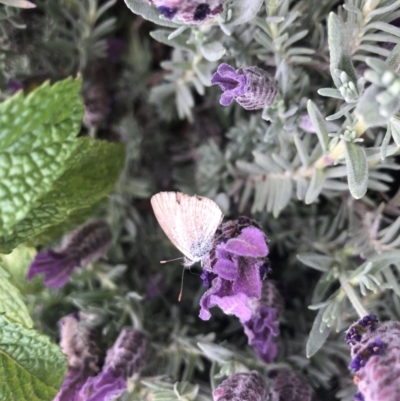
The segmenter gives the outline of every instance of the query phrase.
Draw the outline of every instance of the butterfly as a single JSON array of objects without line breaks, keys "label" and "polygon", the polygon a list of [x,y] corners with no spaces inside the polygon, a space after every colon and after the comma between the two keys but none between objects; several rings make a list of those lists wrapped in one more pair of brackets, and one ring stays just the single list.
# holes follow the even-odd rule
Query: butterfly
[{"label": "butterfly", "polygon": [[224,216],[218,205],[213,201],[207,198],[199,196],[191,196],[178,192],[161,192],[151,197],[151,204],[158,222],[165,233],[171,241],[184,255],[184,266],[188,267],[199,261],[201,262],[212,248],[214,235]]}]

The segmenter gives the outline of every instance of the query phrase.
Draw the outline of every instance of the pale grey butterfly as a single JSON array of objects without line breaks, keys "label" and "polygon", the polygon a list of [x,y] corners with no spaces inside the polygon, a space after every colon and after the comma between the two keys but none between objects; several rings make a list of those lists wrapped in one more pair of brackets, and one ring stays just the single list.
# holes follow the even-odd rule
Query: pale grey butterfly
[{"label": "pale grey butterfly", "polygon": [[167,236],[176,247],[185,255],[184,262],[184,266],[188,267],[199,261],[201,262],[206,255],[211,250],[215,233],[223,218],[223,214],[218,205],[213,201],[207,198],[198,196],[191,196],[178,192],[161,192],[151,197],[151,203],[156,217],[161,227]]}]

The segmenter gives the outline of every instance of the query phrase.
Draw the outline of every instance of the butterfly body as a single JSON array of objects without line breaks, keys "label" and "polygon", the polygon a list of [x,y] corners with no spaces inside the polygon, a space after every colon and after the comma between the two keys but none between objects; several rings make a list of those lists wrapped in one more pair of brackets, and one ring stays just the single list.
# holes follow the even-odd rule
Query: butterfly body
[{"label": "butterfly body", "polygon": [[201,262],[211,249],[213,244],[214,235],[223,218],[223,214],[217,204],[210,199],[198,196],[191,196],[177,192],[160,192],[152,197],[151,202],[156,217],[161,227],[167,236],[176,247],[185,255],[184,262],[184,266],[190,266],[197,262]]}]

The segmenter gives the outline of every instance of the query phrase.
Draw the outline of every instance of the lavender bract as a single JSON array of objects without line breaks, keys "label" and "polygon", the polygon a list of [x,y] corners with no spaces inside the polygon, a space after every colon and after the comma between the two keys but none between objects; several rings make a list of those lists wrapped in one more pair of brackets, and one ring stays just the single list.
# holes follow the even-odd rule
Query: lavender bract
[{"label": "lavender bract", "polygon": [[279,315],[283,312],[284,304],[283,299],[279,293],[274,283],[270,281],[264,281],[260,300],[256,300],[249,303],[252,313],[250,320],[244,323],[244,329],[247,336],[249,344],[254,347],[259,357],[267,363],[271,363],[275,358],[278,352],[278,345],[275,340],[279,333]]},{"label": "lavender bract", "polygon": [[255,66],[252,67],[240,68],[236,70],[227,64],[223,63],[218,68],[211,80],[212,85],[219,85],[224,92],[221,97],[220,104],[224,106],[230,105],[234,99],[246,110],[251,110],[262,109],[271,105],[276,97],[277,91],[277,84],[275,80],[267,74],[267,72]]},{"label": "lavender bract", "polygon": [[213,393],[213,401],[265,401],[267,393],[266,385],[260,374],[255,371],[248,373],[237,373],[230,376],[218,386],[218,387]]},{"label": "lavender bract", "polygon": [[50,249],[44,252],[38,253],[32,263],[27,274],[27,280],[31,280],[34,277],[40,274],[45,274],[44,284],[50,288],[60,288],[66,284],[76,267],[83,266],[102,257],[106,252],[112,240],[110,229],[106,223],[94,221],[81,226],[68,237],[65,244],[60,250],[56,251]]},{"label": "lavender bract", "polygon": [[400,399],[400,383],[398,379],[400,375],[400,322],[390,321],[379,325],[376,315],[367,315],[351,326],[347,332],[346,339],[351,346],[351,352],[352,360],[349,367],[356,373],[355,382],[357,383],[359,392],[355,396],[355,400],[360,401],[396,401]]},{"label": "lavender bract", "polygon": [[262,272],[269,252],[265,235],[254,221],[245,217],[241,217],[237,220],[228,222],[222,225],[215,235],[213,247],[205,259],[203,266],[206,271],[214,274],[215,278],[208,274],[203,275],[203,281],[207,275],[207,281],[211,281],[211,287],[203,296],[200,301],[200,318],[207,321],[211,316],[209,309],[218,305],[225,313],[235,315],[243,322],[249,321],[252,313],[247,301],[252,298],[259,299],[261,295]]}]

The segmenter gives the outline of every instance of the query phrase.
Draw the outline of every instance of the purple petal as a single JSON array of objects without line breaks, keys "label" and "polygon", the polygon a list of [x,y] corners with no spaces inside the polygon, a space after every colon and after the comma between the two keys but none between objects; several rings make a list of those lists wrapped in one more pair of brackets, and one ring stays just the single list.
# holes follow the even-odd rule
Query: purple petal
[{"label": "purple petal", "polygon": [[126,380],[121,377],[114,375],[111,370],[107,370],[94,377],[89,378],[84,386],[79,393],[78,397],[75,401],[110,401],[118,397],[126,390],[127,386]]},{"label": "purple petal", "polygon": [[228,106],[232,103],[234,99],[234,95],[233,95],[229,92],[227,92],[222,94],[220,100],[220,104],[224,106]]},{"label": "purple petal", "polygon": [[87,380],[88,376],[83,369],[69,368],[61,388],[56,396],[53,401],[75,401],[77,396],[79,392],[85,384],[86,380]]},{"label": "purple petal", "polygon": [[260,262],[256,260],[247,260],[243,258],[240,261],[239,269],[239,273],[237,278],[234,282],[232,287],[233,293],[243,293],[250,297],[254,297],[258,299],[261,297],[261,292],[262,284],[259,271],[260,271]]},{"label": "purple petal", "polygon": [[50,288],[60,288],[66,284],[74,270],[79,264],[75,259],[66,254],[56,252],[52,250],[46,251],[48,252],[38,253],[31,265],[27,274],[27,280],[29,281],[38,274],[45,274],[44,284]]},{"label": "purple petal", "polygon": [[228,259],[218,259],[218,260],[214,267],[214,272],[222,278],[228,280],[233,281],[237,278],[238,274],[238,269],[237,265],[230,260]]},{"label": "purple petal", "polygon": [[226,250],[237,255],[243,256],[254,257],[263,257],[267,256],[269,252],[264,235],[261,230],[255,227],[248,227],[243,229],[241,234],[237,238],[233,238],[228,241],[226,245]]}]

